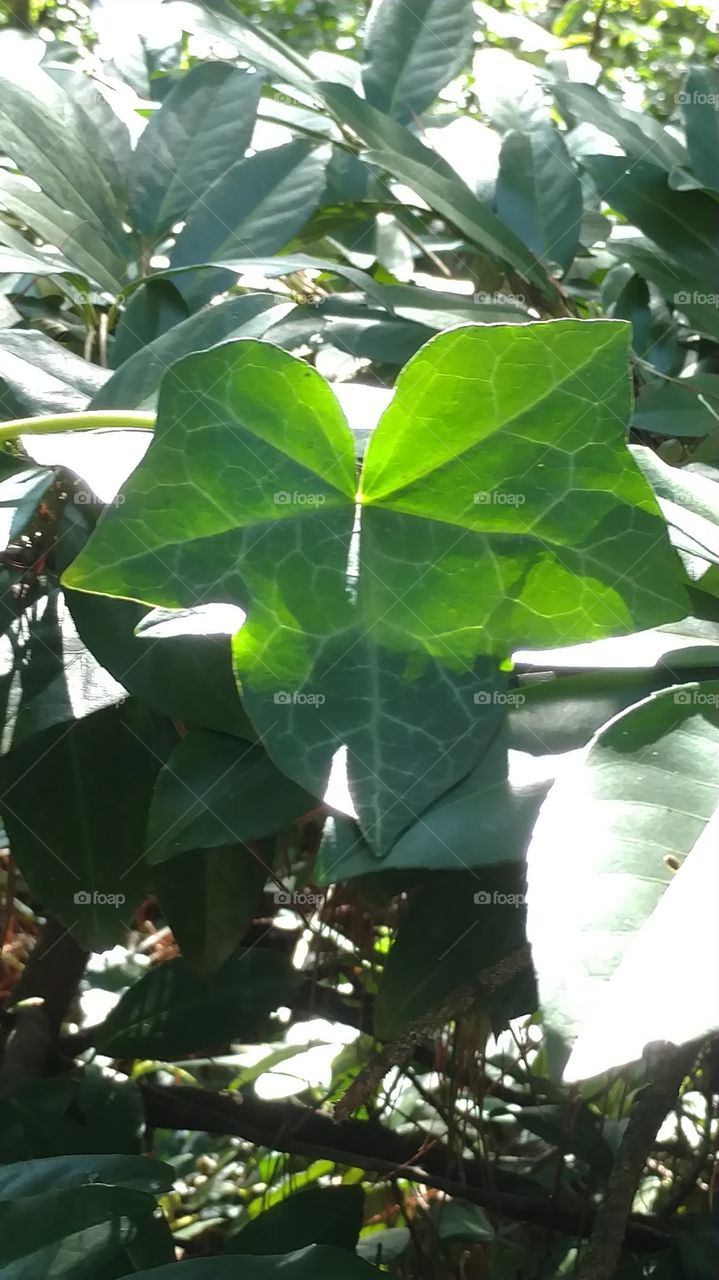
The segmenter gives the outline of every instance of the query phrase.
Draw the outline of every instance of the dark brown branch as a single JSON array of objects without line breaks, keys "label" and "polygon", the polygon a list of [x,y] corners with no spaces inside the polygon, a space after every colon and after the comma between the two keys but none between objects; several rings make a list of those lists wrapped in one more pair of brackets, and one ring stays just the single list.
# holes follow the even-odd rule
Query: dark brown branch
[{"label": "dark brown branch", "polygon": [[[522,1175],[491,1164],[491,1171],[485,1162],[464,1158],[460,1161],[439,1142],[419,1153],[418,1139],[397,1134],[375,1123],[351,1120],[340,1123],[294,1103],[258,1101],[184,1086],[165,1087],[145,1083],[139,1085],[149,1128],[186,1129],[239,1137],[258,1146],[315,1159],[321,1158],[390,1177],[399,1174],[480,1206],[510,1219],[545,1227],[551,1209],[555,1229],[572,1237],[589,1235],[594,1215],[574,1198],[565,1194],[560,1201],[552,1199]],[[668,1247],[676,1237],[667,1226],[635,1214],[626,1224],[625,1243],[638,1252],[656,1252]]]},{"label": "dark brown branch", "polygon": [[661,1050],[652,1080],[639,1094],[635,1102],[610,1175],[606,1194],[596,1214],[589,1245],[581,1261],[576,1280],[610,1280],[615,1274],[634,1198],[660,1126],[675,1102],[683,1079],[696,1056],[697,1046],[677,1048],[668,1044]]}]

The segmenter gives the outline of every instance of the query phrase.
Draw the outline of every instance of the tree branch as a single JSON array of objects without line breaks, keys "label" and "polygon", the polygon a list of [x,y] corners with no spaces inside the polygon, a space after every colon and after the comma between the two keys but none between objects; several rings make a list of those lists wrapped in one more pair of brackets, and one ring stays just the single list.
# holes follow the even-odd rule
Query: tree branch
[{"label": "tree branch", "polygon": [[[371,1122],[348,1120],[342,1123],[291,1102],[267,1102],[183,1086],[168,1087],[139,1082],[147,1123],[150,1128],[187,1129],[239,1137],[256,1145],[315,1159],[326,1159],[390,1177],[400,1175],[435,1188],[513,1220],[545,1227],[551,1210],[555,1229],[569,1235],[586,1237],[593,1226],[593,1213],[584,1204],[566,1194],[559,1200],[551,1198],[522,1174],[477,1160],[458,1158],[440,1142],[419,1153],[417,1138],[399,1135]],[[639,1252],[656,1252],[670,1246],[676,1237],[672,1229],[637,1214],[621,1226],[627,1246]]]}]

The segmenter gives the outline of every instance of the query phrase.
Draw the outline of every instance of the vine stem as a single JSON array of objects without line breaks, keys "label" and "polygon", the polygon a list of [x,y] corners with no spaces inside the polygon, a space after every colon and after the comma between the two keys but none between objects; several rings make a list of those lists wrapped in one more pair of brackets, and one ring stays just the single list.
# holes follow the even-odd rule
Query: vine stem
[{"label": "vine stem", "polygon": [[6,421],[0,425],[0,442],[16,439],[19,435],[37,435],[52,434],[71,431],[84,431],[104,429],[154,430],[157,414],[145,412],[126,410],[98,410],[87,412],[37,416]]}]

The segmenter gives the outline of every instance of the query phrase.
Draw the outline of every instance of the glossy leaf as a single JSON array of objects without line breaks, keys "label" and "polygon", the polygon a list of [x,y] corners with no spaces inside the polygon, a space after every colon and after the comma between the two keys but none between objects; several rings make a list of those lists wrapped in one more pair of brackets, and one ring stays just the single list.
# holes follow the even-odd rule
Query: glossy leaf
[{"label": "glossy leaf", "polygon": [[[349,782],[364,832],[382,853],[429,804],[477,764],[503,715],[495,662],[523,642],[538,645],[589,639],[676,619],[687,610],[657,506],[622,442],[629,401],[624,371],[626,328],[612,322],[561,321],[550,324],[464,328],[434,339],[411,360],[367,451],[361,484],[362,528],[359,558],[353,551],[350,573],[360,586],[348,597],[345,577],[355,515],[355,467],[351,437],[332,393],[309,367],[269,346],[242,341],[187,359],[164,380],[157,433],[144,461],[126,485],[122,509],[110,513],[66,576],[71,586],[175,606],[222,598],[252,611],[234,641],[235,663],[246,709],[278,766],[314,794],[322,794],[335,748],[349,746]],[[152,514],[157,495],[172,492],[172,508]],[[428,566],[408,589],[406,563]],[[624,571],[628,555],[640,567],[631,582]],[[321,586],[306,590],[310,572]]]},{"label": "glossy leaf", "polygon": [[288,1004],[301,977],[290,969],[287,957],[276,951],[254,947],[239,951],[210,978],[195,976],[181,957],[151,968],[140,981],[131,986],[101,1025],[94,1030],[93,1041],[99,1052],[114,1057],[158,1058],[168,1060],[187,1054],[216,1050],[233,1040],[260,1039],[267,1029],[269,1016],[278,1006]]},{"label": "glossy leaf", "polygon": [[512,266],[526,278],[545,290],[549,287],[544,271],[520,239],[475,196],[446,162],[407,129],[366,103],[345,86],[325,83],[318,86],[330,109],[356,132],[369,148],[368,159],[408,185],[433,209],[445,217],[480,247]]},{"label": "glossy leaf", "polygon": [[262,748],[234,737],[194,727],[183,737],[159,774],[148,819],[147,854],[149,863],[161,863],[185,851],[251,841],[279,830],[316,806],[317,800],[278,771]]},{"label": "glossy leaf", "polygon": [[[477,977],[479,973],[525,943],[524,869],[516,864],[473,872],[457,871],[426,877],[401,921],[397,938],[387,960],[375,1004],[375,1033],[380,1039],[395,1040],[415,1020],[447,998],[450,992]],[[510,980],[487,998],[485,1009],[497,1026],[513,1016],[532,1011],[536,1005],[531,970]]]},{"label": "glossy leaf", "polygon": [[321,1188],[309,1188],[290,1195],[252,1220],[228,1241],[227,1252],[233,1254],[265,1255],[300,1250],[308,1245],[319,1244],[354,1251],[363,1222],[364,1192],[360,1186],[330,1186]]},{"label": "glossy leaf", "polygon": [[34,1196],[45,1192],[99,1182],[103,1184],[159,1195],[172,1188],[172,1174],[167,1164],[146,1157],[122,1155],[102,1155],[96,1156],[66,1155],[4,1165],[0,1169],[0,1200],[10,1199],[16,1200],[26,1196]]},{"label": "glossy leaf", "polygon": [[718,804],[719,788],[715,764],[719,730],[719,684],[709,683],[675,687],[656,694],[613,719],[598,733],[576,764],[557,781],[542,808],[529,851],[529,931],[545,1021],[555,1064],[560,1069],[577,1034],[590,1023],[604,986],[626,954],[634,936],[654,910],[672,877],[672,867],[683,862]]},{"label": "glossy leaf", "polygon": [[[329,1246],[312,1245],[289,1255],[261,1257],[220,1257],[185,1262],[186,1275],[182,1280],[374,1280],[381,1275],[376,1269],[357,1257]],[[164,1267],[151,1271],[132,1272],[120,1280],[175,1280],[175,1266],[171,1269]]]},{"label": "glossy leaf", "polygon": [[705,435],[716,429],[719,424],[719,375],[702,374],[672,382],[657,380],[642,387],[636,406],[633,426],[637,429],[655,435],[679,437],[697,437]]},{"label": "glossy leaf", "polygon": [[36,331],[4,330],[0,333],[0,411],[3,417],[13,418],[45,413],[81,412],[87,405],[88,399],[101,387],[107,376],[105,371],[82,359],[45,335]]},{"label": "glossy leaf", "polygon": [[251,140],[262,83],[260,77],[222,62],[206,62],[196,66],[179,79],[165,99],[161,108],[151,116],[134,153],[132,171],[131,210],[135,224],[144,235],[155,238],[186,217],[193,205],[204,200],[212,184],[243,156]]},{"label": "glossy leaf", "polygon": [[375,0],[368,13],[364,48],[365,62],[362,77],[366,100],[373,106],[404,123],[409,123],[432,103],[439,92],[466,62],[471,44],[473,24],[472,5],[465,0]]},{"label": "glossy leaf", "polygon": [[554,126],[547,124],[522,132],[508,133],[502,144],[496,192],[496,211],[501,220],[546,264],[557,263],[565,270],[570,266],[578,246],[583,210],[581,187],[561,134]]},{"label": "glossy leaf", "polygon": [[[647,161],[635,161],[629,166],[624,158],[615,156],[589,156],[584,161],[602,197],[636,226],[687,271],[700,280],[713,277],[719,268],[719,248],[716,237],[716,203],[709,195],[699,191],[675,191],[670,188],[666,174],[654,164]],[[675,293],[681,293],[685,280],[679,282]]]},{"label": "glossy leaf", "polygon": [[[0,122],[4,149],[23,173],[34,180],[52,205],[73,215],[75,223],[84,225],[88,235],[105,243],[111,252],[118,253],[125,240],[121,222],[121,211],[111,187],[94,153],[93,138],[80,104],[45,72],[20,60],[16,70],[6,63],[0,83]],[[62,252],[63,243],[51,239]]]},{"label": "glossy leaf", "polygon": [[142,1192],[114,1186],[88,1185],[51,1191],[12,1202],[0,1201],[0,1267],[5,1280],[36,1280],[39,1275],[53,1276],[53,1280],[86,1280],[89,1267],[94,1280],[112,1280],[129,1264],[154,1265],[169,1261],[173,1255],[172,1239],[164,1220],[155,1217],[155,1200]]},{"label": "glossy leaf", "polygon": [[54,473],[44,468],[33,467],[21,470],[0,481],[0,550],[4,550],[12,538],[21,533],[54,477]]},{"label": "glossy leaf", "polygon": [[689,157],[683,144],[648,112],[634,111],[589,84],[564,82],[554,84],[553,91],[562,113],[572,121],[588,122],[617,141],[633,163],[647,161],[660,166],[668,173],[688,164]]},{"label": "glossy leaf", "polygon": [[153,869],[153,879],[163,910],[189,970],[202,976],[214,973],[229,957],[244,939],[269,873],[269,867],[264,860],[268,855],[264,848],[252,852],[244,846],[235,843],[212,848],[193,850]]},{"label": "glossy leaf", "polygon": [[162,278],[155,280],[151,278],[131,295],[114,333],[110,353],[110,364],[113,369],[118,369],[136,353],[142,351],[172,328],[186,320],[189,315],[189,309],[181,294],[170,280]]},{"label": "glossy leaf", "polygon": [[249,293],[205,309],[176,324],[130,356],[99,389],[92,402],[92,409],[121,408],[154,408],[160,382],[164,374],[177,360],[191,352],[204,350],[230,338],[262,337],[270,326],[286,316],[294,304],[279,301],[275,295]]},{"label": "glossy leaf", "polygon": [[4,758],[0,767],[0,806],[13,854],[31,890],[85,948],[101,950],[124,940],[133,915],[146,888],[148,879],[142,856],[144,832],[150,795],[159,766],[158,756],[143,739],[149,737],[148,714],[142,707],[125,704],[121,707],[109,707],[68,725],[57,725],[28,739]]},{"label": "glossy leaf", "polygon": [[690,68],[679,96],[686,132],[689,155],[693,172],[704,187],[715,191],[719,190],[719,111],[717,107],[717,76],[714,68],[694,66]]},{"label": "glossy leaf", "polygon": [[[186,223],[171,254],[171,266],[176,267],[243,256],[257,257],[273,254],[285,246],[300,229],[319,203],[324,188],[326,160],[310,142],[296,140],[236,162],[188,210]],[[193,284],[182,286],[192,291]]]}]

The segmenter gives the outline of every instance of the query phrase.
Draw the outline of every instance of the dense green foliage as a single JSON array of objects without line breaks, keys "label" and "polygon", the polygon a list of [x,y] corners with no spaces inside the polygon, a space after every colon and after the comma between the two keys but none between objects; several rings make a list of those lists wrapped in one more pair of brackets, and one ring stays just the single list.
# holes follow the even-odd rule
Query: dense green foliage
[{"label": "dense green foliage", "polygon": [[0,1275],[8,1280],[161,1280],[183,1265],[189,1280],[360,1280],[381,1274],[449,1280],[705,1280],[716,1268],[711,1206],[717,1133],[719,596],[719,87],[703,5],[472,4],[467,0],[377,0],[373,5],[233,0],[35,0],[2,6],[0,37],[0,563],[2,730],[0,741]]}]

